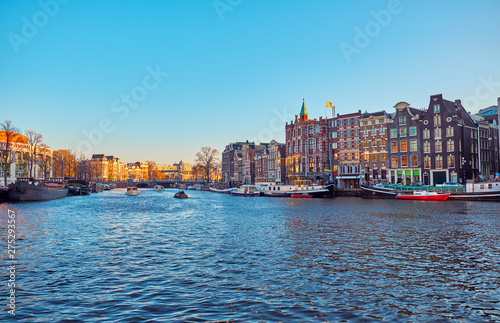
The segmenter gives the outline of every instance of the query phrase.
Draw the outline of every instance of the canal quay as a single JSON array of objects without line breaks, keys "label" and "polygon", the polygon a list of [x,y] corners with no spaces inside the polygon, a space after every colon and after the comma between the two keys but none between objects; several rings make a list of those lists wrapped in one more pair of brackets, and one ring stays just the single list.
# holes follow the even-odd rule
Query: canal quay
[{"label": "canal quay", "polygon": [[[15,320],[27,322],[212,322],[218,321],[271,322],[491,322],[500,320],[500,212],[498,203],[457,201],[431,202],[362,199],[354,197],[328,199],[246,198],[201,191],[187,191],[189,198],[182,200],[172,198],[178,190],[155,191],[141,188],[137,197],[127,197],[123,188],[87,196],[78,196],[44,202],[0,204],[3,251],[7,250],[8,214],[15,214],[16,225]],[[8,270],[3,265],[2,280],[4,297],[2,318],[8,315]],[[2,252],[3,262],[8,264],[7,252]]]}]

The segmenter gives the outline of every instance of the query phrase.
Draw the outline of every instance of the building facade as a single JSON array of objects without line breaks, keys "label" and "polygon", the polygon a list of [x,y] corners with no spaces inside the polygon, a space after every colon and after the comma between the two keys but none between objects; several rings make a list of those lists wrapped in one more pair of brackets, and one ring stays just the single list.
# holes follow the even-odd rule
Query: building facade
[{"label": "building facade", "polygon": [[471,117],[465,110],[459,99],[454,102],[443,99],[442,94],[437,94],[430,97],[429,107],[421,119],[423,152],[423,184],[428,185],[434,185],[441,184],[445,182],[456,182],[465,184],[467,179],[472,179],[478,177],[479,173],[479,152],[478,145],[479,141],[477,125]]},{"label": "building facade", "polygon": [[306,179],[314,182],[325,181],[327,177],[324,173],[324,169],[329,167],[328,150],[328,120],[321,117],[318,119],[309,119],[304,101],[299,115],[295,115],[295,121],[286,124],[285,128],[286,132],[286,163],[287,183],[294,183],[295,180],[302,180]]},{"label": "building facade", "polygon": [[385,111],[370,113],[365,112],[360,119],[361,154],[361,172],[362,178],[365,182],[373,184],[380,183],[388,183],[387,174],[389,166],[388,159],[387,130],[387,121],[392,117]]},{"label": "building facade", "polygon": [[394,106],[395,110],[393,117],[388,120],[387,127],[388,139],[387,137],[389,158],[389,170],[388,181],[391,183],[398,183],[409,184],[413,182],[419,183],[422,182],[422,164],[423,166],[422,155],[420,122],[425,112],[421,110],[410,107],[409,103],[405,102],[399,102]]},{"label": "building facade", "polygon": [[360,125],[361,111],[359,110],[358,112],[349,114],[337,114],[336,118],[336,126],[337,154],[336,152],[338,169],[336,178],[337,180],[337,185],[340,189],[349,190],[359,188],[361,172],[361,164]]}]

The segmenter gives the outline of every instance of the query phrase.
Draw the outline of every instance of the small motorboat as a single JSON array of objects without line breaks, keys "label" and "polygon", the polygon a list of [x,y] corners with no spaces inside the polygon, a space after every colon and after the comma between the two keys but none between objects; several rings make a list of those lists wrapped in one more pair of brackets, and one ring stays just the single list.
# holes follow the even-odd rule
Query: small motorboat
[{"label": "small motorboat", "polygon": [[188,196],[187,193],[186,195],[184,191],[181,191],[177,192],[174,196],[174,198],[184,199],[189,197]]},{"label": "small motorboat", "polygon": [[153,189],[155,191],[163,191],[166,189],[161,185],[155,185]]},{"label": "small motorboat", "polygon": [[415,200],[440,201],[444,201],[448,199],[450,195],[450,193],[443,193],[424,191],[414,191],[410,194],[403,194],[401,193],[396,196],[397,199],[408,200]]},{"label": "small motorboat", "polygon": [[294,198],[311,198],[314,196],[307,194],[292,194],[291,197]]},{"label": "small motorboat", "polygon": [[138,191],[137,187],[127,187],[126,195],[129,196],[136,196],[138,195]]}]

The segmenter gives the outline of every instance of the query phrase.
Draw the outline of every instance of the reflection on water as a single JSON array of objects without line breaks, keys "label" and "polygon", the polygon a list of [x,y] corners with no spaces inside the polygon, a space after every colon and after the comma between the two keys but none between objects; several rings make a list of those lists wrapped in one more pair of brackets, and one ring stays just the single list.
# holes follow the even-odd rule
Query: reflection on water
[{"label": "reflection on water", "polygon": [[[7,215],[7,207],[16,211],[18,223],[19,280],[16,319],[37,321],[107,321],[124,322],[147,321],[215,321],[219,320],[268,321],[419,321],[500,321],[500,217],[499,204],[464,202],[420,202],[347,198],[301,200],[274,198],[245,198],[189,190],[190,198],[185,200],[173,199],[174,190],[159,192],[143,189],[138,197],[127,197],[122,189],[92,195],[39,203],[0,204],[0,212]],[[0,227],[6,232],[6,216],[1,216]],[[6,248],[6,235],[2,233],[2,249]]]}]

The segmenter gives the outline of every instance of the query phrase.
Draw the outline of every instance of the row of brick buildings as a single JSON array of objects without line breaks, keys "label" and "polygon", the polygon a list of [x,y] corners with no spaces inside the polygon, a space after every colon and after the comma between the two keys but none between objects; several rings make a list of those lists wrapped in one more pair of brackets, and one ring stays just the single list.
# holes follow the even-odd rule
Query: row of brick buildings
[{"label": "row of brick buildings", "polygon": [[285,125],[285,144],[274,141],[268,143],[239,142],[228,144],[222,154],[222,181],[231,185],[244,183],[267,182],[293,183],[296,179],[309,179],[315,182],[335,181],[340,188],[350,189],[359,187],[360,182],[381,183],[405,183],[418,182],[429,185],[451,182],[465,183],[466,179],[480,178],[487,179],[497,177],[500,170],[498,108],[494,106],[481,110],[475,115],[468,114],[460,100],[450,101],[439,95],[431,95],[428,109],[414,109],[406,102],[399,102],[394,107],[394,111],[360,112],[338,115],[330,118],[309,119],[305,103],[296,119]]}]

